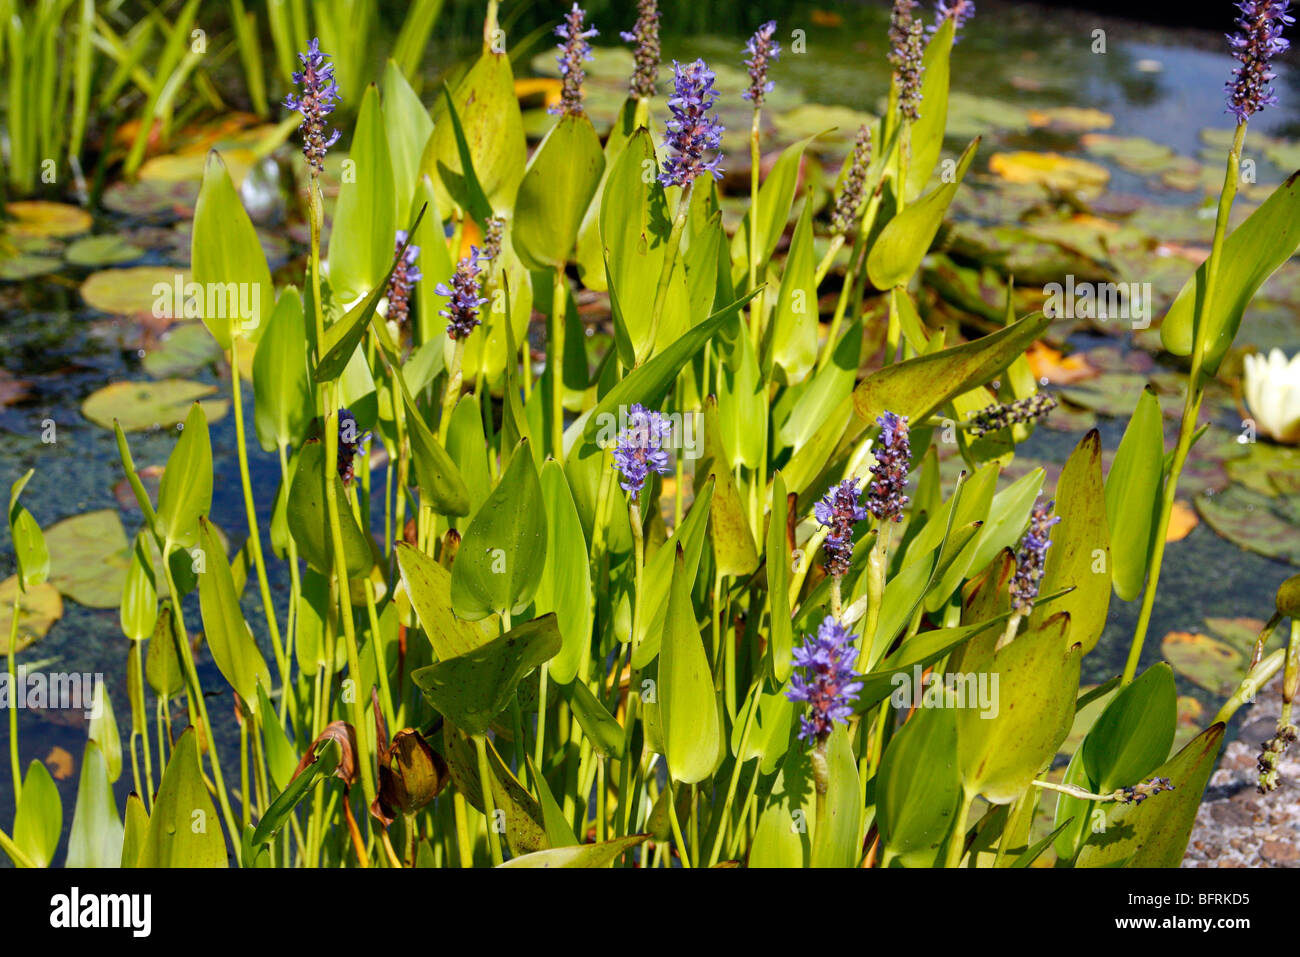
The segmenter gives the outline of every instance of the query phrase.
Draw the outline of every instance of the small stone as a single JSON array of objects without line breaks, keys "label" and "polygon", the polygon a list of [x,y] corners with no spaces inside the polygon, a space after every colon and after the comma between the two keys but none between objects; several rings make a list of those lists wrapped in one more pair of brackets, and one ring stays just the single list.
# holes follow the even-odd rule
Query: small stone
[{"label": "small stone", "polygon": [[1262,857],[1267,860],[1279,864],[1284,864],[1296,861],[1300,856],[1300,852],[1294,844],[1278,841],[1267,841],[1262,844],[1260,851]]}]

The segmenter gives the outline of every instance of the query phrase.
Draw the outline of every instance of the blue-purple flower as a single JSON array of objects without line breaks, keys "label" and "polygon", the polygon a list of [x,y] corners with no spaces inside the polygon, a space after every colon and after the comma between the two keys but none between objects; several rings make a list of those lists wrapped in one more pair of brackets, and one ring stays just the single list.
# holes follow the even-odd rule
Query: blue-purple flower
[{"label": "blue-purple flower", "polygon": [[822,547],[826,558],[825,568],[828,574],[836,577],[841,576],[848,570],[852,558],[854,525],[868,517],[868,511],[860,505],[859,479],[845,479],[827,492],[826,496],[814,505],[814,515],[818,522],[829,530]]},{"label": "blue-purple flower", "polygon": [[638,16],[632,31],[621,31],[620,36],[626,42],[633,43],[635,67],[630,82],[630,94],[637,97],[648,98],[654,95],[660,61],[659,13],[657,0],[638,0]]},{"label": "blue-purple flower", "polygon": [[599,34],[594,28],[584,30],[585,11],[575,2],[564,22],[555,28],[555,33],[564,41],[556,46],[561,52],[556,56],[562,81],[561,103],[556,107],[552,107],[550,112],[568,115],[580,115],[584,112],[582,103],[585,72],[582,64],[591,59],[591,47],[587,39]]},{"label": "blue-purple flower", "polygon": [[958,34],[965,23],[976,13],[974,0],[937,0],[935,7],[936,21],[929,29],[930,34],[937,32],[944,22],[951,19],[954,23],[954,44],[958,39]]},{"label": "blue-purple flower", "polygon": [[479,296],[479,283],[478,276],[481,270],[479,262],[486,258],[476,246],[471,246],[470,254],[459,261],[451,279],[451,286],[441,282],[436,285],[435,290],[438,294],[449,298],[446,308],[440,311],[440,315],[448,319],[447,334],[453,340],[466,338],[480,322],[478,308],[488,300]]},{"label": "blue-purple flower", "polygon": [[1054,505],[1053,501],[1045,504],[1036,502],[1031,514],[1028,528],[1020,544],[1015,575],[1009,587],[1013,612],[1023,615],[1030,611],[1037,596],[1044,569],[1046,551],[1051,544],[1050,529],[1060,521],[1060,517],[1050,514]]},{"label": "blue-purple flower", "polygon": [[369,436],[369,432],[360,432],[354,415],[348,409],[340,409],[338,415],[338,442],[337,463],[338,473],[345,486],[349,485],[354,477],[356,456],[366,454],[365,443]]},{"label": "blue-purple flower", "polygon": [[775,41],[776,21],[771,20],[761,26],[752,36],[747,43],[746,48],[749,58],[745,60],[750,79],[750,85],[747,91],[742,94],[743,98],[750,100],[755,108],[760,107],[766,94],[774,88],[774,84],[767,79],[769,64],[779,59],[780,47]]},{"label": "blue-purple flower", "polygon": [[325,117],[333,111],[341,96],[334,78],[334,64],[328,61],[329,55],[320,51],[318,38],[313,38],[306,52],[297,54],[304,69],[293,74],[293,81],[301,87],[300,94],[287,94],[282,104],[289,109],[300,111],[303,118],[299,128],[303,138],[303,152],[311,169],[317,174],[323,171],[323,161],[329,147],[336,143],[340,135],[338,129],[326,132]]},{"label": "blue-purple flower", "polygon": [[666,146],[674,153],[665,160],[659,179],[664,186],[685,186],[706,171],[720,179],[723,171],[719,167],[721,155],[705,160],[705,152],[719,150],[723,128],[716,115],[708,116],[717,95],[712,88],[716,76],[701,58],[686,64],[674,61],[674,93],[667,102],[673,118],[667,123],[668,135]]},{"label": "blue-purple flower", "polygon": [[1289,14],[1289,0],[1243,0],[1237,4],[1241,15],[1235,20],[1240,32],[1227,36],[1234,56],[1242,64],[1234,69],[1234,79],[1227,83],[1228,111],[1236,115],[1239,123],[1247,121],[1252,114],[1279,101],[1269,83],[1277,76],[1269,68],[1269,60],[1289,49],[1289,41],[1282,36],[1283,28],[1295,22]]},{"label": "blue-purple flower", "polygon": [[906,486],[911,454],[907,417],[886,411],[876,420],[881,430],[872,451],[875,461],[870,470],[872,478],[868,486],[867,507],[871,514],[881,521],[900,521],[910,499],[902,493]]},{"label": "blue-purple flower", "polygon": [[[405,324],[409,315],[409,298],[413,283],[422,279],[422,274],[415,263],[420,251],[418,246],[412,244],[407,246],[405,251],[394,267],[387,289],[387,318],[395,322],[399,327]],[[408,233],[403,230],[396,231],[395,250],[400,250],[408,238]]]},{"label": "blue-purple flower", "polygon": [[811,745],[823,741],[830,735],[835,722],[847,723],[853,713],[853,705],[863,687],[860,676],[852,667],[858,654],[854,646],[857,638],[831,616],[826,616],[815,635],[808,635],[802,646],[793,650],[793,664],[804,670],[804,674],[792,674],[786,693],[788,699],[795,702],[806,702],[809,706],[808,714],[800,718],[801,728],[798,737]]},{"label": "blue-purple flower", "polygon": [[626,428],[618,437],[617,444],[613,452],[614,466],[621,473],[620,486],[629,493],[633,502],[637,501],[650,472],[665,474],[672,470],[668,453],[663,447],[671,432],[671,422],[657,411],[650,411],[637,402],[629,408]]}]

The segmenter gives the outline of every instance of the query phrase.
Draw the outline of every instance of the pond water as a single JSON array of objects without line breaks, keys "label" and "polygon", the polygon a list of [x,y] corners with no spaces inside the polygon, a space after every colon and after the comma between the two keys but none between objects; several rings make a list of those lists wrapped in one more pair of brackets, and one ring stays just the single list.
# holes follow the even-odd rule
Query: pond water
[{"label": "pond water", "polygon": [[[1033,203],[1020,184],[1009,185],[989,171],[992,156],[1017,151],[1048,151],[1098,164],[1110,174],[1106,189],[1093,198],[1099,215],[1139,216],[1154,243],[1175,242],[1194,249],[1208,245],[1212,222],[1196,212],[1208,202],[1205,188],[1172,189],[1158,179],[1174,167],[1146,168],[1082,143],[1087,135],[1144,138],[1217,172],[1223,151],[1209,130],[1231,130],[1220,93],[1233,64],[1219,33],[1139,26],[1086,14],[984,1],[953,55],[952,153],[959,152],[967,137],[992,121],[958,213],[982,242],[993,225],[1016,223]],[[83,418],[79,406],[89,393],[113,380],[149,378],[141,359],[156,343],[133,321],[88,309],[77,290],[90,269],[69,267],[35,280],[0,284],[0,367],[26,383],[24,398],[0,402],[0,489],[32,467],[37,471],[23,498],[42,526],[95,509],[117,509],[129,537],[141,526],[141,513],[113,491],[122,476],[113,434]],[[884,63],[887,5],[854,5],[801,14],[780,26],[806,30],[806,52],[782,55],[771,110],[774,142],[787,141],[877,108],[888,87]],[[1296,570],[1292,564],[1240,547],[1201,522],[1168,550],[1143,665],[1161,658],[1161,638],[1169,632],[1205,632],[1207,619],[1268,618],[1277,585]],[[1167,376],[1176,368],[1151,360],[1150,341],[1076,324],[1063,329],[1064,346],[1089,357],[1102,374],[1092,379],[1093,398],[1067,409],[1053,428],[1041,428],[1019,452],[1013,474],[1042,463],[1051,490],[1060,464],[1087,427],[1098,426],[1110,460],[1125,425],[1106,401],[1134,371]],[[62,618],[44,639],[19,656],[33,669],[103,673],[124,738],[130,730],[124,674],[128,650],[115,609],[92,609],[68,600]],[[1280,182],[1300,124],[1300,72],[1283,63],[1277,83],[1283,104],[1251,123],[1251,136],[1271,149],[1258,155],[1260,184]],[[1267,323],[1254,330],[1249,312],[1239,342],[1300,348],[1300,270],[1293,259],[1270,285]],[[211,426],[217,479],[211,515],[237,548],[246,536],[230,414]],[[79,767],[86,729],[74,715],[25,711],[18,713],[23,762],[64,754]],[[1226,390],[1206,407],[1215,424],[1184,496],[1228,483],[1223,464],[1241,427],[1239,410]],[[665,58],[704,56],[714,65],[731,63],[718,82],[724,98],[736,99],[744,34],[665,36]],[[1113,598],[1107,629],[1097,649],[1084,660],[1084,682],[1100,682],[1122,669],[1138,608]],[[624,55],[598,48],[591,97],[592,116],[607,119],[621,95]],[[277,459],[254,448],[249,455],[263,528],[270,527],[270,490],[280,481]],[[139,467],[164,464],[176,436],[174,429],[131,433],[131,447]],[[1179,674],[1188,720],[1204,723],[1223,698]],[[208,699],[224,754],[237,751],[231,701],[226,689]],[[166,213],[149,221],[113,212],[97,216],[95,233],[175,225]],[[1124,281],[1149,281],[1150,258],[1117,256],[1108,265]],[[283,621],[289,579],[283,563],[272,562],[272,590]],[[256,588],[245,589],[246,616],[268,650]],[[229,393],[228,371],[207,365],[188,377]],[[1110,122],[1060,112],[1041,122],[1025,112],[1063,107],[1099,110]],[[0,526],[0,580],[15,572],[7,529]],[[198,665],[205,688],[226,688],[206,653]],[[75,774],[60,777],[67,829],[75,799]],[[0,775],[0,819],[13,819],[7,772]],[[954,266],[979,280],[979,263],[953,253]],[[1168,301],[1170,280],[1157,279],[1157,317]],[[835,107],[824,124],[801,103]],[[169,256],[155,249],[133,264],[165,263]],[[430,60],[445,63],[455,43],[431,50]],[[597,22],[606,41],[627,25]],[[1300,563],[1300,533],[1291,525],[1292,543],[1291,556]],[[1105,30],[1106,53],[1093,52],[1096,29]],[[200,621],[193,595],[185,608],[192,627]],[[8,725],[0,721],[0,754],[8,751]],[[1172,393],[1162,398],[1167,416],[1181,404]],[[130,789],[129,769],[118,782],[119,799]],[[932,305],[942,320],[953,308],[937,299]],[[56,426],[56,442],[41,441],[50,421]],[[997,309],[1001,293],[989,289],[984,299]],[[247,422],[252,423],[251,390],[245,390]],[[1190,258],[1175,273],[1185,277],[1194,266]],[[745,151],[733,150],[739,170]],[[1183,175],[1202,175],[1184,163]]]}]

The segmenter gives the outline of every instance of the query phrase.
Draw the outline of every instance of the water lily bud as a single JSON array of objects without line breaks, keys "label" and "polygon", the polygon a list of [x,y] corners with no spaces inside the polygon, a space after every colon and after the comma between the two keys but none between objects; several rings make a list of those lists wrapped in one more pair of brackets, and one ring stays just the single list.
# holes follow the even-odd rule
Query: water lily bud
[{"label": "water lily bud", "polygon": [[1274,348],[1267,357],[1260,355],[1247,356],[1244,361],[1244,390],[1246,403],[1256,421],[1259,431],[1279,442],[1289,444],[1300,444],[1300,352],[1289,361],[1281,350]]}]

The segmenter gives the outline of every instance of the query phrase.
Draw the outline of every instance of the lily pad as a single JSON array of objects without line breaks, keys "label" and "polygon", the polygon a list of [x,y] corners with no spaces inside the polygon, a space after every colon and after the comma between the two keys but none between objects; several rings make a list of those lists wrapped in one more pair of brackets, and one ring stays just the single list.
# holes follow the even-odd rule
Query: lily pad
[{"label": "lily pad", "polygon": [[[20,651],[44,637],[53,625],[64,614],[62,598],[57,588],[47,582],[39,585],[30,586],[19,600],[18,636],[15,650]],[[0,583],[0,654],[8,655],[8,644],[12,623],[14,597],[18,591],[18,576],[12,576]]]},{"label": "lily pad", "polygon": [[1029,109],[1028,114],[1029,123],[1036,128],[1048,128],[1061,131],[1078,131],[1108,129],[1114,125],[1114,116],[1098,109],[1065,106],[1042,109]]},{"label": "lily pad", "polygon": [[117,608],[121,600],[126,573],[131,557],[130,545],[116,509],[102,509],[62,520],[45,530],[45,537],[50,556],[50,582],[60,593],[82,605],[93,608]]},{"label": "lily pad", "polygon": [[169,329],[159,347],[145,356],[142,363],[146,372],[155,377],[182,376],[191,375],[220,359],[222,355],[220,347],[201,322],[186,322]]},{"label": "lily pad", "polygon": [[100,271],[92,274],[83,282],[80,290],[82,297],[88,305],[103,312],[118,315],[151,315],[155,313],[155,306],[163,297],[153,290],[158,286],[166,286],[164,316],[170,314],[173,318],[182,311],[184,303],[175,303],[174,291],[178,276],[183,287],[192,279],[187,271],[169,267],[141,266]]},{"label": "lily pad", "polygon": [[1229,479],[1267,497],[1295,495],[1294,484],[1296,474],[1300,474],[1300,448],[1281,446],[1262,441],[1242,445],[1250,451],[1244,456],[1228,462],[1226,468]]},{"label": "lily pad", "polygon": [[166,218],[174,219],[192,215],[199,190],[199,183],[190,181],[172,182],[153,180],[154,181],[120,182],[105,190],[102,200],[104,207],[113,211],[137,217]]},{"label": "lily pad", "polygon": [[17,236],[64,237],[75,235],[89,231],[93,223],[91,215],[81,208],[67,204],[37,200],[11,202],[5,205],[6,212],[11,220],[7,227],[8,231]]},{"label": "lily pad", "polygon": [[62,265],[61,260],[49,256],[26,254],[0,257],[0,281],[21,281],[57,272]]},{"label": "lily pad", "polygon": [[[172,426],[184,421],[192,403],[217,393],[216,386],[176,379],[166,379],[158,382],[138,381],[113,383],[96,391],[83,402],[81,412],[89,421],[111,430],[115,419],[125,431],[141,431]],[[212,399],[207,401],[200,401],[209,423],[219,420],[228,412],[229,402],[225,399]]]},{"label": "lily pad", "polygon": [[115,235],[100,235],[81,238],[69,245],[65,252],[65,258],[71,263],[82,266],[97,267],[117,265],[139,259],[143,254],[143,250],[120,237]]},{"label": "lily pad", "polygon": [[1241,547],[1258,554],[1300,565],[1300,518],[1295,500],[1287,498],[1274,499],[1244,486],[1233,485],[1223,492],[1210,491],[1197,496],[1196,506],[1203,519],[1218,534]]},{"label": "lily pad", "polygon": [[1162,638],[1162,654],[1180,675],[1214,694],[1228,693],[1237,685],[1243,675],[1245,661],[1240,653],[1230,645],[1203,634],[1174,631]]},{"label": "lily pad", "polygon": [[1101,414],[1124,418],[1131,414],[1147,383],[1147,376],[1127,373],[1106,373],[1086,383],[1062,387],[1060,391],[1061,396],[1072,404]]},{"label": "lily pad", "polygon": [[1109,181],[1110,173],[1106,168],[1088,161],[1049,152],[1016,151],[1008,153],[995,153],[989,159],[989,169],[1007,181],[1018,183],[1036,183],[1055,189],[1065,191],[1085,192],[1104,188]]}]

